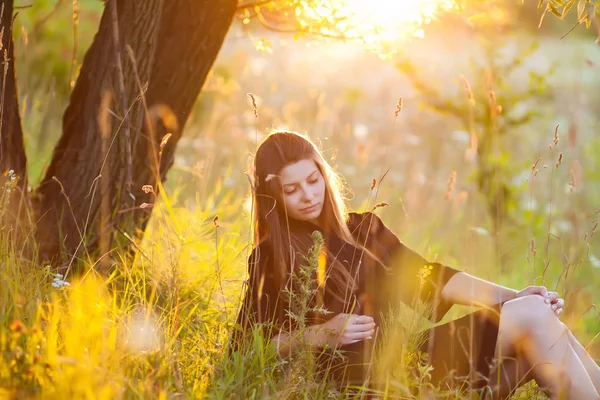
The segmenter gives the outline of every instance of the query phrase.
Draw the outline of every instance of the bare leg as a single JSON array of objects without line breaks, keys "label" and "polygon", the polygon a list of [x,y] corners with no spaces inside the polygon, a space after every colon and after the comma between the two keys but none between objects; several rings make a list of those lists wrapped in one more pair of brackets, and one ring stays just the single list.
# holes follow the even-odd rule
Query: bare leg
[{"label": "bare leg", "polygon": [[567,399],[576,400],[600,400],[600,397],[585,367],[572,346],[568,335],[566,335],[563,326],[548,305],[544,303],[543,297],[532,295],[510,301],[503,306],[500,322],[499,334],[496,352],[496,357],[510,356],[516,352],[517,358],[524,357],[528,364],[532,366],[531,373],[540,387],[548,389],[551,396],[558,399],[565,395]]},{"label": "bare leg", "polygon": [[571,345],[582,362],[596,389],[600,394],[600,368],[598,365],[586,350],[579,342],[574,336],[567,326],[563,324],[563,326],[567,334]]}]

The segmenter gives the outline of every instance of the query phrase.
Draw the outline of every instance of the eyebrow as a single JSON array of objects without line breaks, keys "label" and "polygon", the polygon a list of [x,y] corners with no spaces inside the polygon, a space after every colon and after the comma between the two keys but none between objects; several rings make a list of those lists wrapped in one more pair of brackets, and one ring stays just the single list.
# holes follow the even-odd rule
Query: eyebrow
[{"label": "eyebrow", "polygon": [[[290,186],[294,186],[299,184],[299,182],[294,182],[290,183],[284,184],[282,185],[283,187]],[[304,180],[306,180],[310,178],[316,173],[318,172],[318,169],[315,169],[312,173],[307,176]]]}]

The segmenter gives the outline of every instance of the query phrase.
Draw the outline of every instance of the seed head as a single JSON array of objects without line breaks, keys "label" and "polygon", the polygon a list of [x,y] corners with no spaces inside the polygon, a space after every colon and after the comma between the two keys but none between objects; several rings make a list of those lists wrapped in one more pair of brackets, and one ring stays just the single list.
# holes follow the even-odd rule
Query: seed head
[{"label": "seed head", "polygon": [[474,96],[467,78],[461,75],[461,80],[463,84],[463,88],[471,105],[475,105],[475,101]]},{"label": "seed head", "polygon": [[396,105],[395,116],[396,117],[398,117],[399,113],[402,111],[403,105],[403,97],[400,97]]},{"label": "seed head", "polygon": [[172,133],[168,133],[163,136],[163,137],[160,144],[160,149],[162,153],[163,148],[165,147],[169,140],[172,135]]},{"label": "seed head", "polygon": [[533,165],[531,169],[532,175],[532,176],[536,176],[539,170],[537,168],[538,163],[541,161],[542,157],[538,157]]},{"label": "seed head", "polygon": [[252,105],[254,113],[255,118],[258,118],[258,114],[256,101],[255,96],[251,93],[246,94],[248,95],[251,100]]},{"label": "seed head", "polygon": [[456,171],[452,171],[449,178],[448,182],[447,191],[445,195],[445,199],[448,200],[451,196],[454,189],[454,187],[456,180],[456,175],[457,175]]},{"label": "seed head", "polygon": [[142,187],[142,191],[147,194],[150,193],[155,193],[153,189],[152,185],[143,185]]},{"label": "seed head", "polygon": [[559,155],[558,159],[556,163],[556,168],[560,168],[559,167],[562,163],[563,158],[563,154],[562,151]]},{"label": "seed head", "polygon": [[389,203],[385,202],[382,202],[377,204],[373,207],[372,211],[376,210],[376,209],[385,207],[389,206]]}]

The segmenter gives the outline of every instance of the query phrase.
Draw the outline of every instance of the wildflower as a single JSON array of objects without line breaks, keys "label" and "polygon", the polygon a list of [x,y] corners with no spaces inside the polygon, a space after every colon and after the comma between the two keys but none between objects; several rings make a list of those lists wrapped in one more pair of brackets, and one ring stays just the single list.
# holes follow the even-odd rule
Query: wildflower
[{"label": "wildflower", "polygon": [[431,275],[433,268],[433,266],[431,265],[424,265],[419,271],[417,274],[417,275],[420,279],[422,284],[424,283],[427,278]]},{"label": "wildflower", "polygon": [[56,288],[60,288],[66,286],[70,286],[70,283],[64,280],[63,279],[63,275],[59,274],[52,274],[54,277],[52,283],[51,282],[52,287]]},{"label": "wildflower", "polygon": [[15,320],[9,325],[9,330],[14,333],[21,334],[27,333],[26,332],[26,328],[24,324],[23,324],[21,320]]}]

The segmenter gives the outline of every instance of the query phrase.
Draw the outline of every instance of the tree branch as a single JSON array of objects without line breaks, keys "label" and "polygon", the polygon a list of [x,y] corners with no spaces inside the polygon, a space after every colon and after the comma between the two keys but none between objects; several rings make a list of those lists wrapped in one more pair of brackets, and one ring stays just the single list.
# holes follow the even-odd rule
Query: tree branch
[{"label": "tree branch", "polygon": [[269,23],[264,17],[258,7],[254,9],[257,18],[260,24],[265,28],[271,31],[279,33],[297,34],[301,34],[312,35],[312,36],[343,41],[348,40],[356,39],[356,37],[346,37],[348,36],[330,34],[323,32],[317,32],[306,29],[290,28],[289,29],[276,26]]},{"label": "tree branch", "polygon": [[250,9],[252,8],[264,6],[268,4],[273,3],[276,1],[274,0],[255,0],[257,1],[252,1],[243,3],[238,5],[236,9],[238,11]]}]

